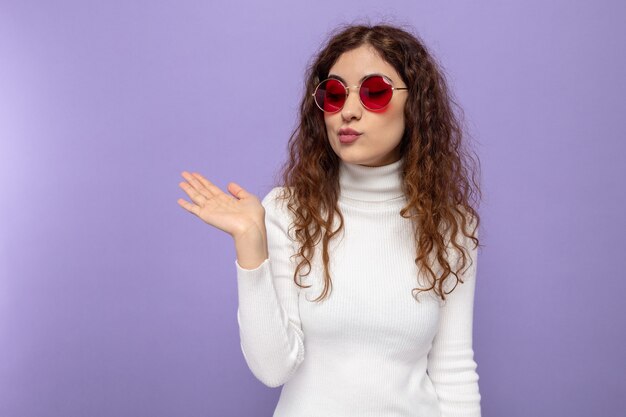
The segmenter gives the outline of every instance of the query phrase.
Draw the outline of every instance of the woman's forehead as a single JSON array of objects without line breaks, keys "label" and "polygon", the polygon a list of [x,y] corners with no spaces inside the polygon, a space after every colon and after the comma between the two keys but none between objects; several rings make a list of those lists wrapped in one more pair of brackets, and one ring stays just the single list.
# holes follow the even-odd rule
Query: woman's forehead
[{"label": "woman's forehead", "polygon": [[364,45],[355,49],[344,52],[331,67],[329,71],[329,76],[334,75],[348,83],[353,84],[357,84],[365,77],[372,74],[376,74],[385,75],[392,80],[396,80],[400,78],[392,65],[385,61],[373,47]]}]

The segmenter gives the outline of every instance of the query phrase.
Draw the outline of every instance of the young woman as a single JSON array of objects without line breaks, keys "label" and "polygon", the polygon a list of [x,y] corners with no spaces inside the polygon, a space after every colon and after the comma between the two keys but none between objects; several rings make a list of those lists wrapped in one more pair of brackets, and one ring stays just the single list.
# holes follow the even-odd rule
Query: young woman
[{"label": "young woman", "polygon": [[416,36],[401,28],[388,25],[353,25],[337,29],[307,71],[305,93],[300,106],[300,122],[289,141],[290,157],[282,170],[282,184],[272,189],[261,201],[236,183],[228,183],[228,195],[198,173],[182,172],[186,182],[179,183],[194,203],[178,200],[179,204],[202,220],[234,236],[239,303],[238,316],[242,353],[253,374],[268,387],[283,386],[274,417],[418,416],[422,417],[481,416],[480,397],[472,344],[472,322],[477,260],[479,216],[472,198],[480,194],[470,162],[476,162],[465,152],[462,125],[453,111],[445,80],[434,59]]}]

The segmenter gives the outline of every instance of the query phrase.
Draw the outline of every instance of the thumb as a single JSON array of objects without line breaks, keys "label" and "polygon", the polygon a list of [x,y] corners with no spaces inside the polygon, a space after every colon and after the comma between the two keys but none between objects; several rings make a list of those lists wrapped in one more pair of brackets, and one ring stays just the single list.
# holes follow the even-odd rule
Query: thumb
[{"label": "thumb", "polygon": [[228,191],[234,196],[239,199],[246,198],[250,195],[246,190],[236,183],[234,182],[230,182],[227,187]]}]

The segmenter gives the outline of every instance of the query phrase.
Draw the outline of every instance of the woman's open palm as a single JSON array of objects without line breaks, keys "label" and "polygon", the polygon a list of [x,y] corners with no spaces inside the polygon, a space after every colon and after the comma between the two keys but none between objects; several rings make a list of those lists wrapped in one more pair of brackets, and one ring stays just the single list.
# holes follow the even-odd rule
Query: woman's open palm
[{"label": "woman's open palm", "polygon": [[179,205],[197,216],[205,222],[218,228],[234,237],[244,234],[253,227],[258,227],[258,231],[264,231],[264,222],[265,210],[258,198],[235,183],[231,182],[227,187],[232,196],[225,193],[207,179],[198,173],[189,173],[183,170],[182,175],[187,181],[178,184],[184,190],[194,203],[190,203],[182,199],[178,200]]}]

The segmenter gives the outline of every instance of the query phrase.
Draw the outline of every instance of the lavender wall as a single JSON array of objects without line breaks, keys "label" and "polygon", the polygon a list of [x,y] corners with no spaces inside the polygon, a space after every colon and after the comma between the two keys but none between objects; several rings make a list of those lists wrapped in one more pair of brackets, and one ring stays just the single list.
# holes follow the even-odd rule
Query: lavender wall
[{"label": "lavender wall", "polygon": [[463,106],[482,163],[484,192],[482,240],[475,310],[475,348],[485,417],[619,415],[626,407],[624,240],[626,106],[625,3],[616,1],[419,2],[413,1],[278,2],[122,1],[3,1],[0,5],[0,416],[271,416],[280,390],[265,387],[251,375],[240,351],[236,314],[235,251],[230,237],[183,210],[175,200],[186,196],[178,186],[182,170],[201,172],[221,187],[234,180],[261,197],[273,187],[272,178],[286,154],[286,142],[295,122],[305,65],[335,24],[366,18],[413,25],[443,64],[459,103]]}]

